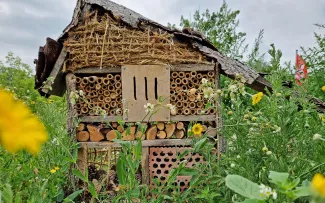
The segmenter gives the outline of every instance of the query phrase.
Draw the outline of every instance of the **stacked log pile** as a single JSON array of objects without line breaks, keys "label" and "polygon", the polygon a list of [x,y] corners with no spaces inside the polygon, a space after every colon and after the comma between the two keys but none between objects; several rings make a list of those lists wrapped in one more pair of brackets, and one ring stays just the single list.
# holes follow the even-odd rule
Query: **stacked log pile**
[{"label": "stacked log pile", "polygon": [[[79,142],[84,142],[91,141],[89,142],[112,141],[120,137],[123,140],[130,141],[139,139],[144,140],[169,139],[181,139],[188,138],[187,134],[189,129],[190,123],[186,122],[164,123],[165,122],[145,123],[138,124],[132,123],[128,123],[124,126],[120,125],[116,122],[112,122],[107,124],[90,124],[80,123],[76,130],[77,131],[76,138]],[[201,133],[206,133],[210,136],[215,137],[217,132],[215,126],[216,128],[215,122],[202,122],[203,132]]]},{"label": "stacked log pile", "polygon": [[105,110],[106,115],[122,115],[122,111],[117,109],[122,109],[122,91],[121,74],[108,74],[102,77],[95,76],[83,77],[76,77],[76,86],[78,91],[81,90],[83,91],[83,96],[80,97],[76,104],[76,109],[79,116],[88,115],[99,115],[103,112],[100,110]]},{"label": "stacked log pile", "polygon": [[215,109],[210,109],[207,111],[203,111],[208,101],[208,100],[204,98],[202,90],[200,88],[202,79],[205,78],[210,82],[214,83],[215,79],[215,72],[213,71],[200,72],[194,71],[184,71],[178,72],[174,71],[176,72],[171,72],[170,87],[171,87],[170,94],[170,99],[171,103],[177,108],[177,115],[194,115],[211,114],[209,115],[215,114]]}]

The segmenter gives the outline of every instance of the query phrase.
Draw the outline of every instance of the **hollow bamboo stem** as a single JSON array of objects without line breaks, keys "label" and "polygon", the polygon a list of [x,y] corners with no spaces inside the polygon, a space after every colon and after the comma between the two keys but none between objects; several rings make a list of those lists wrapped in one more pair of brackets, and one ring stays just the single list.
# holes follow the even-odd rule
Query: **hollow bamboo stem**
[{"label": "hollow bamboo stem", "polygon": [[183,111],[183,114],[186,115],[190,115],[191,111],[187,108],[186,107]]},{"label": "hollow bamboo stem", "polygon": [[171,75],[172,79],[173,77],[174,79],[179,77],[179,76],[178,72],[172,72]]},{"label": "hollow bamboo stem", "polygon": [[122,83],[120,82],[116,82],[115,84],[115,88],[120,89],[122,87]]},{"label": "hollow bamboo stem", "polygon": [[179,77],[181,78],[185,77],[185,73],[183,72],[179,72]]}]

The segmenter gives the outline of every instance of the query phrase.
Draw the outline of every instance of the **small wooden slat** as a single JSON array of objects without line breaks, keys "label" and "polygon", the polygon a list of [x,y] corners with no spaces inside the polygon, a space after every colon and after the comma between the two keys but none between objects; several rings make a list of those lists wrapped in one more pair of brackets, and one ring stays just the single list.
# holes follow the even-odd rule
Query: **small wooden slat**
[{"label": "small wooden slat", "polygon": [[[214,69],[214,64],[177,64],[173,65],[170,65],[170,71],[213,71]],[[99,74],[116,73],[120,73],[121,71],[121,66],[116,66],[112,67],[102,67],[104,68],[96,67],[88,67],[79,69],[73,72],[73,73],[80,74]]]},{"label": "small wooden slat", "polygon": [[[183,115],[178,115],[174,116],[170,116],[170,120],[173,121],[215,121],[216,117],[215,115],[191,115],[187,116]],[[79,117],[79,121],[82,122],[115,122],[123,119],[122,116],[108,116],[104,117],[100,116],[82,116],[84,117]]]},{"label": "small wooden slat", "polygon": [[121,66],[116,66],[112,67],[106,67],[102,68],[98,67],[89,67],[78,69],[72,73],[81,74],[101,74],[116,73],[120,73],[121,71]]},{"label": "small wooden slat", "polygon": [[142,157],[141,161],[142,173],[142,184],[150,185],[149,184],[149,180],[150,176],[149,169],[149,147],[142,147]]},{"label": "small wooden slat", "polygon": [[215,115],[187,115],[189,116],[183,115],[177,115],[175,116],[171,116],[171,121],[215,121]]},{"label": "small wooden slat", "polygon": [[80,172],[81,170],[82,174],[85,174],[88,164],[88,155],[87,150],[88,152],[87,148],[88,149],[87,145],[82,145],[81,147],[76,150],[78,150],[78,154],[77,165]]},{"label": "small wooden slat", "polygon": [[[167,146],[187,146],[191,145],[192,140],[190,139],[164,139],[160,140],[146,140],[142,141],[142,147],[147,147],[162,146],[160,147]],[[113,142],[83,142],[79,144],[82,146],[87,146],[87,148],[104,148],[109,146],[114,147],[120,147],[120,144]],[[135,144],[138,142],[136,141],[130,141]]]},{"label": "small wooden slat", "polygon": [[[62,71],[62,67],[64,63],[65,59],[67,55],[67,52],[65,48],[63,48],[49,76],[50,77],[54,78],[54,81],[52,85],[51,83],[52,90],[47,89],[43,88],[42,89],[43,92],[51,95],[62,96],[64,95],[66,88],[65,83],[65,79],[64,74]],[[50,85],[48,83],[48,81],[46,85]]]},{"label": "small wooden slat", "polygon": [[104,116],[106,117],[98,116],[82,116],[84,117],[79,117],[79,121],[82,122],[115,122],[119,120],[122,120],[122,116]]}]

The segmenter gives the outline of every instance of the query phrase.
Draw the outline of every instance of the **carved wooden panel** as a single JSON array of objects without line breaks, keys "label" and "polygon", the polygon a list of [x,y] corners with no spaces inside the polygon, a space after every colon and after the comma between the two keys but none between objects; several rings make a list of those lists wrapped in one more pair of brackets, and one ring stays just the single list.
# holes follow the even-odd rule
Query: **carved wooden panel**
[{"label": "carved wooden panel", "polygon": [[[170,111],[163,106],[171,102],[169,98],[170,94],[170,67],[163,65],[126,65],[122,67],[122,97],[124,101],[123,108],[129,110],[128,112],[123,114],[123,120],[129,122],[133,122],[145,120],[146,121],[150,120],[151,121],[170,121]],[[155,108],[156,113],[149,115],[145,112],[144,106],[148,103],[157,104],[159,100],[163,100],[162,105],[159,109]]]}]

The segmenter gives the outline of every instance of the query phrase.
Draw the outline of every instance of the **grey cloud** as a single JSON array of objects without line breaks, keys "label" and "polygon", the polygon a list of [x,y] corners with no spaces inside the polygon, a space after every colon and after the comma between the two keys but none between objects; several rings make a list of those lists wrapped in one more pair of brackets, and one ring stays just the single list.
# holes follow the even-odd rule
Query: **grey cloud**
[{"label": "grey cloud", "polygon": [[[264,42],[262,46],[263,52],[269,48],[269,44],[273,43],[284,52],[284,60],[294,60],[294,52],[301,46],[312,46],[314,42],[313,35],[313,31],[318,31],[313,23],[324,23],[325,15],[325,0],[314,0],[310,1],[300,0],[227,0],[230,9],[237,10],[238,8],[241,12],[239,16],[240,22],[239,30],[247,32],[247,42],[252,43],[257,35],[260,29],[265,29]],[[27,63],[32,65],[33,59],[37,57],[38,46],[43,45],[46,37],[57,38],[65,27],[71,20],[72,15],[76,0],[0,0],[0,60],[5,56],[8,51],[12,51],[21,57]],[[207,8],[211,11],[217,11],[222,3],[222,0],[177,0],[158,0],[154,1],[150,0],[114,0],[115,2],[123,5],[153,20],[165,25],[169,22],[178,25],[181,15],[188,18],[198,9],[203,12]],[[1,10],[1,5],[8,5]]]}]

